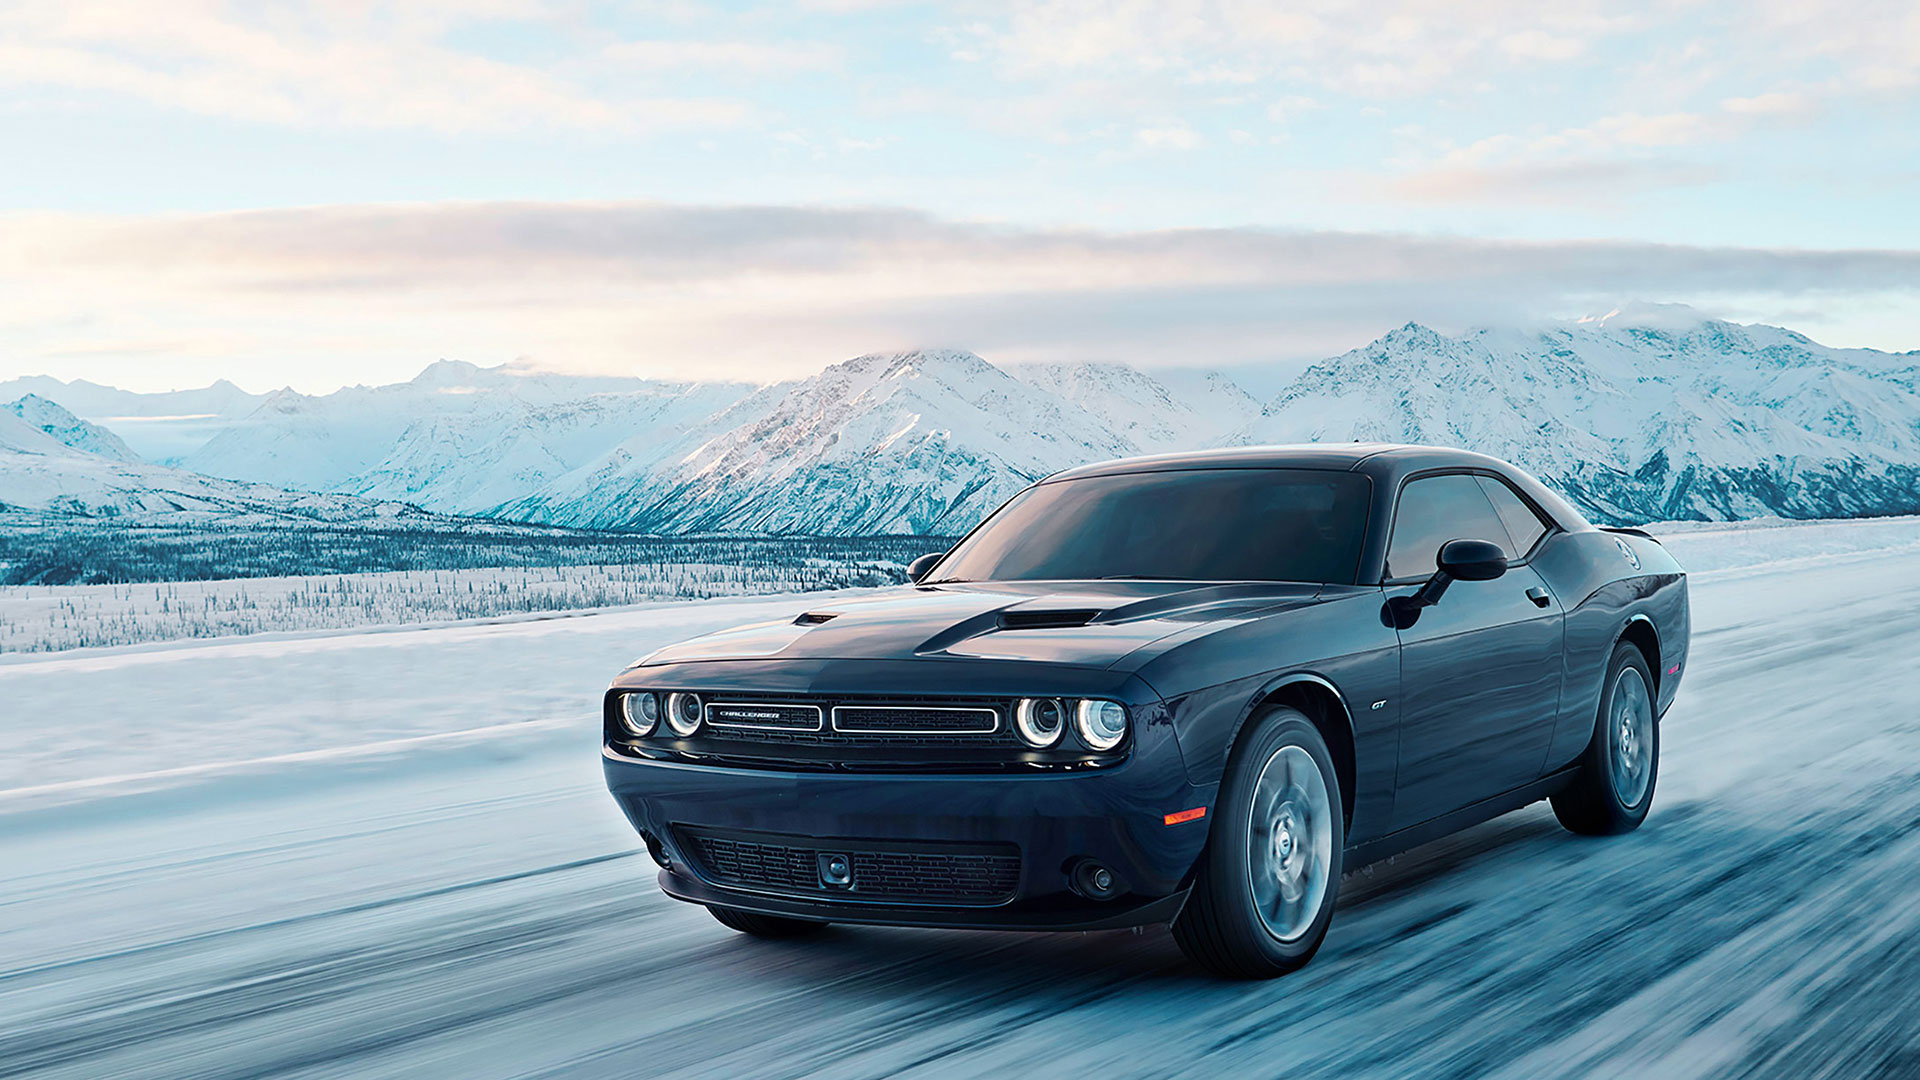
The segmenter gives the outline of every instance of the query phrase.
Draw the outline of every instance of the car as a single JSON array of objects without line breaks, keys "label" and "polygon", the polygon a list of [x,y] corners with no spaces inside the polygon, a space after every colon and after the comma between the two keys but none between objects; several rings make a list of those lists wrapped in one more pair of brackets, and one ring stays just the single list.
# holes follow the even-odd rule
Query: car
[{"label": "car", "polygon": [[792,617],[725,630],[661,649],[620,673],[604,697],[602,764],[608,788],[659,866],[659,887],[750,936],[792,938],[834,923],[1040,931],[1096,930],[1164,923],[1192,961],[1221,977],[1270,978],[1305,965],[1326,937],[1343,873],[1546,798],[1565,828],[1588,836],[1629,832],[1647,816],[1657,781],[1660,725],[1687,664],[1690,624],[1686,574],[1655,538],[1634,529],[1598,529],[1555,492],[1507,462],[1457,449],[1355,444],[1241,448],[1113,461],[1066,470],[1025,488],[946,551],[914,561],[902,586],[800,607]]}]

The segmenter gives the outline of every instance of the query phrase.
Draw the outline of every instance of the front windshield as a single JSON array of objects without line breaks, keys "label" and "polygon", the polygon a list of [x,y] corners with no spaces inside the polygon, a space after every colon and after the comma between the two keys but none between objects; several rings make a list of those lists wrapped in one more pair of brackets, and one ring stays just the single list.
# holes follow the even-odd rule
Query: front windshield
[{"label": "front windshield", "polygon": [[928,581],[1049,580],[1128,578],[1222,581],[1267,580],[1352,584],[1367,522],[1370,482],[1355,473],[1297,469],[1201,469],[1100,476],[1043,483],[1023,491],[960,543],[935,569]]}]

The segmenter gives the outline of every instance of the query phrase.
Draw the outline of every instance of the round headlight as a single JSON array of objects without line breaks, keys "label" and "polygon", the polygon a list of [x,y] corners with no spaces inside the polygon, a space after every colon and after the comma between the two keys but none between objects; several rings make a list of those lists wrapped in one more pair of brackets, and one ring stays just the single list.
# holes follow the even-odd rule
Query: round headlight
[{"label": "round headlight", "polygon": [[646,736],[654,730],[659,714],[658,700],[654,694],[645,692],[623,694],[620,702],[622,723],[629,734],[638,737]]},{"label": "round headlight", "polygon": [[676,733],[682,736],[691,736],[700,728],[703,718],[703,706],[697,694],[688,693],[673,693],[668,696],[666,704],[667,724]]},{"label": "round headlight", "polygon": [[1021,699],[1016,706],[1014,721],[1015,730],[1022,740],[1036,748],[1047,748],[1058,743],[1065,729],[1065,709],[1058,699]]},{"label": "round headlight", "polygon": [[1077,704],[1075,726],[1080,738],[1090,748],[1103,751],[1112,749],[1124,739],[1128,730],[1128,716],[1125,707],[1115,701],[1083,700]]}]

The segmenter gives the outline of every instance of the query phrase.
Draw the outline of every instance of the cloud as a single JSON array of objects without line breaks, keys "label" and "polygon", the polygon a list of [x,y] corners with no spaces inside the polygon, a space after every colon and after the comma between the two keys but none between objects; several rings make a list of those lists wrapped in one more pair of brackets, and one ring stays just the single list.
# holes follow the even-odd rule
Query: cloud
[{"label": "cloud", "polygon": [[1825,62],[1841,67],[1844,81],[1920,84],[1920,9],[1908,0],[1861,0],[1845,4],[1760,0],[1725,10],[1691,4],[1581,0],[1550,4],[1516,0],[1326,0],[1306,6],[1206,0],[1004,0],[979,12],[964,30],[968,52],[1018,78],[1045,78],[1061,72],[1107,71],[1202,80],[1227,75],[1236,83],[1275,78],[1343,93],[1395,97],[1471,92],[1502,67],[1535,77],[1543,63],[1620,66],[1616,45],[1640,54],[1690,55],[1755,78],[1779,78],[1784,70]]},{"label": "cloud", "polygon": [[[1067,129],[1096,130],[1104,117],[1131,131],[1139,118],[1179,114],[1203,128],[1251,130],[1244,117],[1199,112],[1278,98],[1269,118],[1283,124],[1299,114],[1301,101],[1339,109],[1388,101],[1430,126],[1441,126],[1465,149],[1497,144],[1509,152],[1503,160],[1440,159],[1414,163],[1414,169],[1442,172],[1499,171],[1515,183],[1535,173],[1554,185],[1582,161],[1635,161],[1654,152],[1718,144],[1717,160],[1736,158],[1743,148],[1730,145],[1759,130],[1800,124],[1813,115],[1906,105],[1920,81],[1920,7],[1909,0],[1865,0],[1847,5],[1761,0],[1737,10],[1709,5],[1588,0],[1543,4],[1514,0],[1329,0],[1305,6],[1213,0],[1002,0],[969,10],[973,21],[946,30],[957,44],[954,54],[985,65],[1011,93],[1025,90]],[[1502,134],[1473,131],[1490,115],[1512,125]],[[1342,156],[1368,144],[1363,130],[1348,146],[1323,151]],[[1699,172],[1673,166],[1671,175],[1690,184]],[[1657,176],[1660,168],[1639,167],[1640,178]],[[1230,98],[1217,93],[1222,82],[1236,87]]]},{"label": "cloud", "polygon": [[1152,3],[1100,0],[1010,0],[1000,18],[981,20],[970,27],[974,51],[1019,78],[1066,70],[1129,70],[1144,75],[1171,74],[1193,80],[1224,72],[1241,82],[1277,77],[1347,93],[1384,96],[1420,94],[1458,86],[1462,79],[1478,79],[1491,59],[1566,60],[1583,54],[1591,41],[1632,30],[1642,20],[1612,13],[1597,2],[1543,5],[1511,0],[1388,0],[1384,3],[1338,0],[1309,6],[1224,3],[1207,0],[1158,0]]},{"label": "cloud", "polygon": [[1531,29],[1510,34],[1500,39],[1499,45],[1501,50],[1511,56],[1535,60],[1570,60],[1583,54],[1586,48],[1584,41],[1576,37],[1554,35],[1538,29]]},{"label": "cloud", "polygon": [[1590,140],[1602,140],[1625,146],[1650,147],[1683,146],[1722,136],[1728,131],[1728,126],[1719,122],[1719,118],[1693,113],[1680,112],[1648,116],[1636,114],[1627,114],[1602,118],[1589,131],[1574,133]]},{"label": "cloud", "polygon": [[82,5],[31,2],[0,7],[0,84],[125,95],[163,107],[208,115],[284,125],[436,130],[451,133],[505,131],[543,127],[629,133],[738,123],[748,112],[740,103],[634,92],[618,86],[594,88],[533,64],[510,62],[448,44],[453,32],[504,22],[523,25],[548,17],[540,5],[511,1],[467,5],[415,4],[395,8],[304,2],[272,8],[186,0],[164,4],[103,0]]},{"label": "cloud", "polygon": [[1817,109],[1817,102],[1809,95],[1801,93],[1774,91],[1747,97],[1735,97],[1721,101],[1721,108],[1730,114],[1744,116],[1761,116],[1806,117]]},{"label": "cloud", "polygon": [[1312,97],[1300,95],[1287,95],[1269,105],[1267,112],[1269,119],[1277,123],[1284,123],[1306,113],[1322,108],[1322,104]]},{"label": "cloud", "polygon": [[1877,335],[1903,326],[1906,340],[1842,340],[1843,344],[1920,345],[1920,252],[1689,247],[1625,242],[1523,242],[1393,234],[1227,228],[1128,232],[1024,228],[946,220],[904,210],[597,203],[329,207],[136,219],[27,215],[0,218],[0,331],[16,370],[115,378],[130,370],[171,372],[173,384],[221,375],[318,389],[347,376],[401,375],[431,356],[502,360],[525,354],[546,367],[675,375],[785,377],[870,349],[936,344],[970,346],[1007,360],[1117,358],[1151,366],[1241,363],[1320,356],[1354,346],[1410,318],[1446,327],[1583,313],[1633,295],[1764,313],[1875,298]]},{"label": "cloud", "polygon": [[1543,134],[1500,133],[1455,147],[1418,127],[1396,133],[1411,149],[1396,159],[1402,174],[1374,185],[1380,192],[1418,202],[1576,204],[1621,205],[1623,197],[1654,189],[1693,186],[1725,180],[1728,174],[1723,167],[1673,155],[1675,151],[1733,139],[1764,120],[1807,115],[1814,107],[1803,95],[1774,91],[1753,97],[1725,99],[1710,112],[1624,113],[1604,116],[1585,124]]},{"label": "cloud", "polygon": [[743,74],[772,75],[835,70],[844,63],[843,51],[837,46],[816,42],[770,44],[754,42],[667,40],[621,42],[607,47],[604,54],[609,60],[653,70],[714,69]]},{"label": "cloud", "polygon": [[1685,162],[1598,160],[1582,160],[1428,169],[1388,181],[1384,186],[1389,196],[1421,203],[1537,204],[1594,207],[1620,206],[1626,196],[1650,190],[1708,184],[1723,178],[1722,170],[1709,166]]},{"label": "cloud", "polygon": [[1140,129],[1135,132],[1134,138],[1137,145],[1147,150],[1194,150],[1205,144],[1205,138],[1199,133],[1183,125],[1175,125]]}]

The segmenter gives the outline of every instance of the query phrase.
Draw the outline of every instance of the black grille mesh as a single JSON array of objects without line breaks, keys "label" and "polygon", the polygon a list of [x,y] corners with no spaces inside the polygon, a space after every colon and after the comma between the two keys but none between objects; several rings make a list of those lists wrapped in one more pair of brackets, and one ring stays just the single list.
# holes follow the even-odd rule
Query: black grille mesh
[{"label": "black grille mesh", "polygon": [[998,715],[990,709],[906,707],[841,706],[833,711],[833,727],[844,733],[885,734],[959,734],[963,733],[990,734],[998,728]]},{"label": "black grille mesh", "polygon": [[[963,853],[932,850],[878,850],[860,847],[860,841],[746,839],[682,829],[681,835],[705,875],[717,884],[810,897],[878,900],[988,907],[1011,899],[1018,885],[1020,865],[1017,847],[1003,844],[975,846]],[[844,855],[853,868],[852,888],[826,886],[819,879],[819,856],[826,854]]]}]

